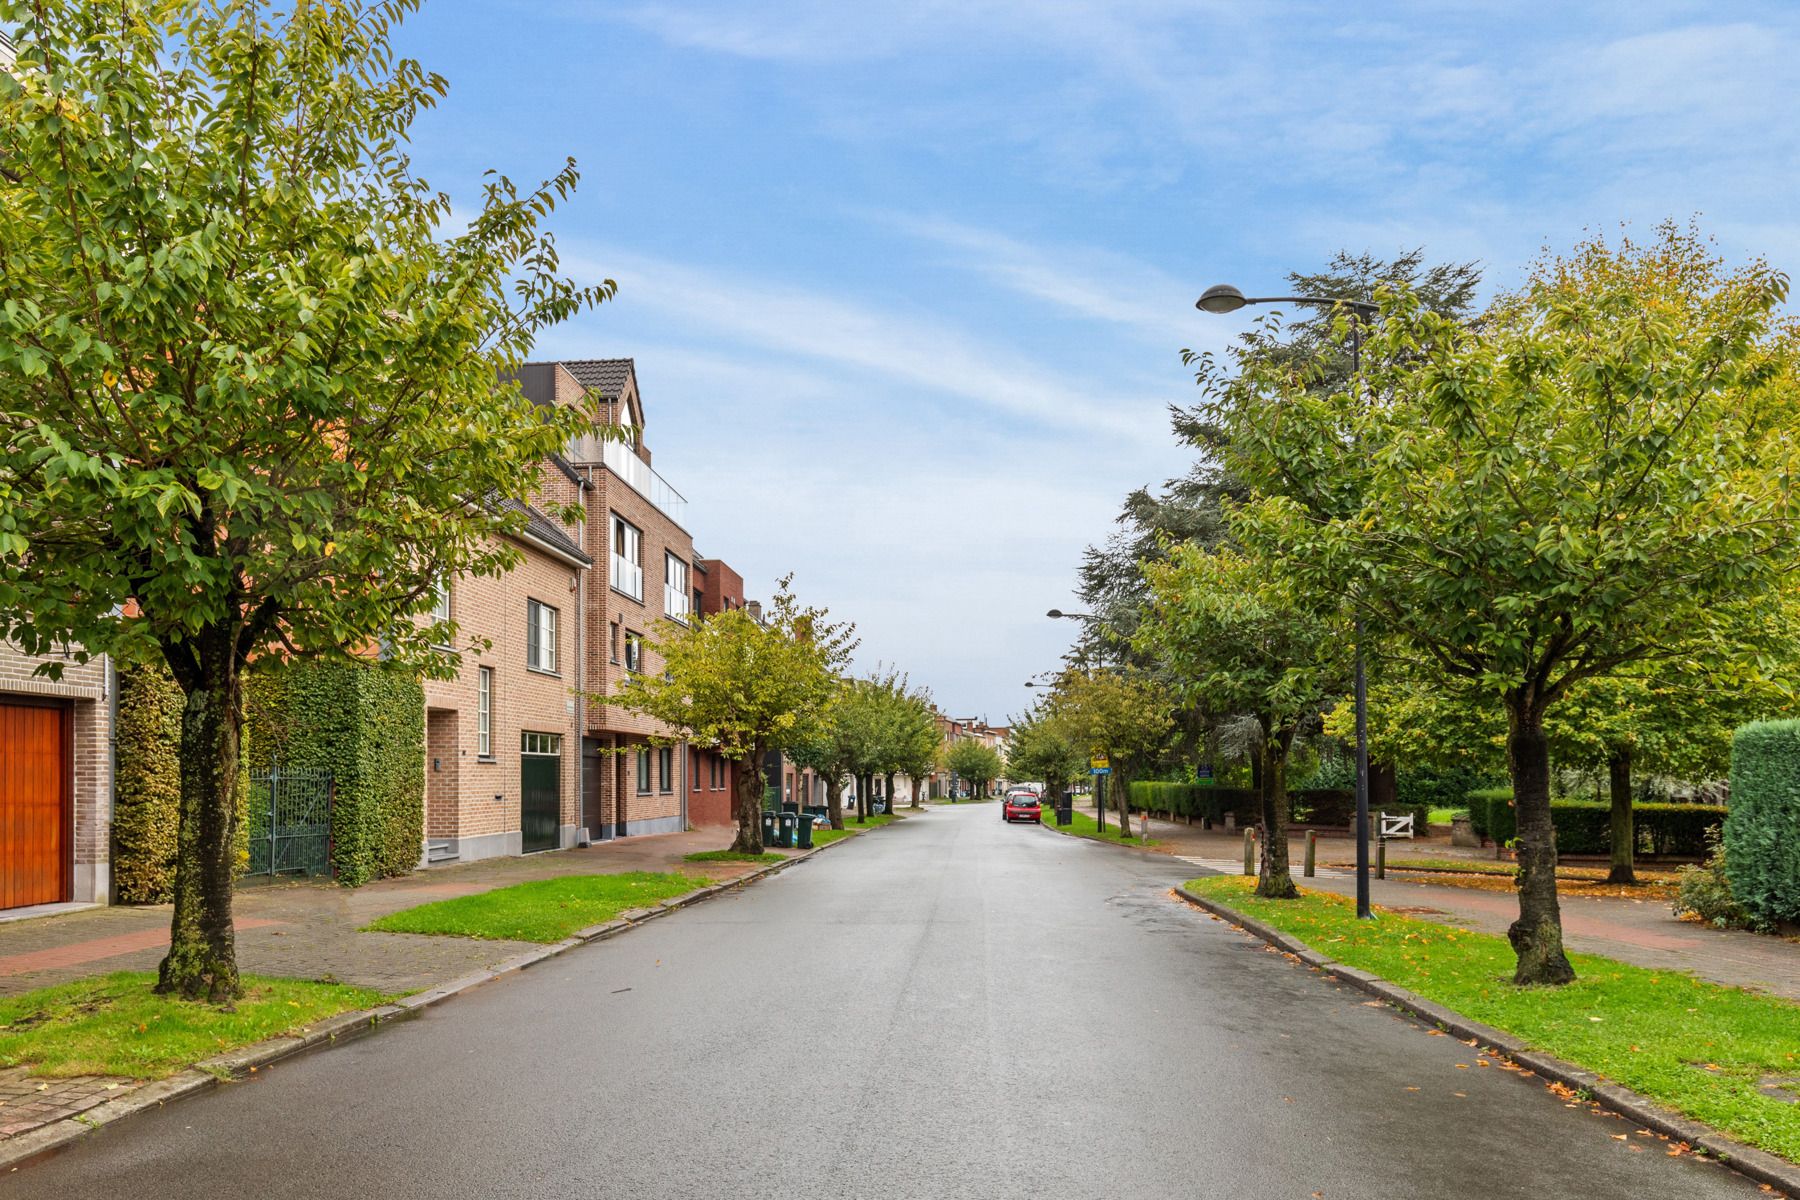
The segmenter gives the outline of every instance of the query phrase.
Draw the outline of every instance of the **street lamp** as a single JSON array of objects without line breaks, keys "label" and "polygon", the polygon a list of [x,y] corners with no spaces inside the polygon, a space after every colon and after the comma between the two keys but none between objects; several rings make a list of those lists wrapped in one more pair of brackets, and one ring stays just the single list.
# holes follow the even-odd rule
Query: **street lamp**
[{"label": "street lamp", "polygon": [[[1363,626],[1360,616],[1355,621],[1354,692],[1356,738],[1356,877],[1357,917],[1372,920],[1369,874],[1369,775],[1367,721],[1367,694]],[[1342,298],[1302,296],[1248,298],[1237,288],[1226,283],[1207,287],[1195,304],[1199,310],[1217,315],[1229,314],[1251,304],[1286,303],[1334,309],[1346,309],[1352,314],[1351,329],[1353,380],[1360,375],[1361,323],[1375,316],[1379,308],[1372,302]]]}]

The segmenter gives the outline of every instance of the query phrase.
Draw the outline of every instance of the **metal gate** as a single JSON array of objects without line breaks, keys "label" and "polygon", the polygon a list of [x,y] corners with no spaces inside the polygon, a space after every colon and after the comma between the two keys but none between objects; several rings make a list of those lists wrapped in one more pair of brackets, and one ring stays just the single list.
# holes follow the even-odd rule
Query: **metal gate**
[{"label": "metal gate", "polygon": [[330,821],[334,783],[329,771],[285,769],[274,763],[267,772],[250,774],[247,811],[249,864],[247,874],[275,875],[298,873],[310,876],[330,873]]},{"label": "metal gate", "polygon": [[560,735],[530,732],[523,732],[521,742],[521,850],[526,853],[554,849],[559,845],[561,741]]}]

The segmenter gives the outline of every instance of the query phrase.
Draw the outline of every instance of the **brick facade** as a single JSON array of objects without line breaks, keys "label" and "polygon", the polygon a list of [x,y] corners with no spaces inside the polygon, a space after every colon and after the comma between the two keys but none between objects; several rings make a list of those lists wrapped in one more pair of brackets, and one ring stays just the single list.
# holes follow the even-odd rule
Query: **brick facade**
[{"label": "brick facade", "polygon": [[71,807],[65,832],[66,886],[60,900],[108,904],[111,892],[110,853],[112,809],[112,676],[109,661],[102,656],[84,664],[65,657],[62,679],[52,680],[33,671],[45,659],[27,656],[9,644],[0,641],[0,704],[52,705],[64,711],[69,726],[63,765],[68,777]]}]

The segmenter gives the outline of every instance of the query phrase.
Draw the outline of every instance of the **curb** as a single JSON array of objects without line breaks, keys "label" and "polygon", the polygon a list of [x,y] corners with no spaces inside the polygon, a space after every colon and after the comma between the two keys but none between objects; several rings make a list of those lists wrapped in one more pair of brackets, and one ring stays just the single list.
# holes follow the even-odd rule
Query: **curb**
[{"label": "curb", "polygon": [[1225,904],[1177,885],[1173,890],[1187,902],[1264,941],[1305,964],[1345,982],[1467,1042],[1482,1044],[1542,1077],[1588,1093],[1600,1106],[1704,1152],[1741,1174],[1793,1196],[1800,1196],[1800,1167],[1774,1155],[1739,1142],[1714,1129],[1680,1115],[1634,1091],[1556,1057],[1536,1050],[1515,1036],[1473,1020],[1377,976],[1332,960],[1304,943]]},{"label": "curb", "polygon": [[473,988],[592,943],[607,940],[640,925],[783,871],[833,846],[855,840],[846,837],[753,870],[734,879],[702,887],[649,908],[629,910],[612,920],[576,931],[570,938],[519,953],[490,967],[435,985],[376,1008],[343,1013],[314,1023],[302,1033],[275,1038],[207,1059],[174,1075],[139,1086],[127,1094],[80,1113],[0,1141],[0,1171],[14,1172],[122,1119],[241,1080],[274,1063],[374,1032],[381,1024],[409,1018]]}]

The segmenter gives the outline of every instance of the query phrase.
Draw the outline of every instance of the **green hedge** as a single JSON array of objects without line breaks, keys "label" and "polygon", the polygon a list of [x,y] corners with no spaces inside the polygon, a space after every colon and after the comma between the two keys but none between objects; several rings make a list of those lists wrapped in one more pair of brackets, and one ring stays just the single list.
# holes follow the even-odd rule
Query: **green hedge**
[{"label": "green hedge", "polygon": [[119,903],[164,903],[172,899],[180,798],[179,743],[184,697],[165,667],[121,666],[117,674],[116,768],[111,871]]},{"label": "green hedge", "polygon": [[1725,871],[1733,897],[1754,922],[1767,925],[1779,922],[1800,923],[1800,720],[1753,722],[1735,731],[1730,766],[1731,807],[1723,832]]},{"label": "green hedge", "polygon": [[418,864],[423,835],[424,761],[424,704],[422,684],[412,675],[376,664],[302,662],[253,676],[247,694],[255,770],[262,771],[276,760],[285,768],[330,770],[334,787],[331,829],[333,873],[339,882],[352,887],[379,877],[408,873]]},{"label": "green hedge", "polygon": [[1134,781],[1128,789],[1133,809],[1169,814],[1172,818],[1221,821],[1226,813],[1233,813],[1241,823],[1255,818],[1258,808],[1255,793],[1248,789],[1227,788],[1191,783],[1148,781]]},{"label": "green hedge", "polygon": [[[1709,832],[1721,828],[1728,812],[1724,807],[1707,805],[1642,803],[1634,805],[1634,822],[1639,850],[1661,855],[1704,856]],[[1582,801],[1553,801],[1551,811],[1559,854],[1608,854],[1611,845],[1610,804]],[[1467,795],[1472,824],[1478,834],[1502,845],[1516,838],[1516,817],[1510,788],[1480,789]]]}]

